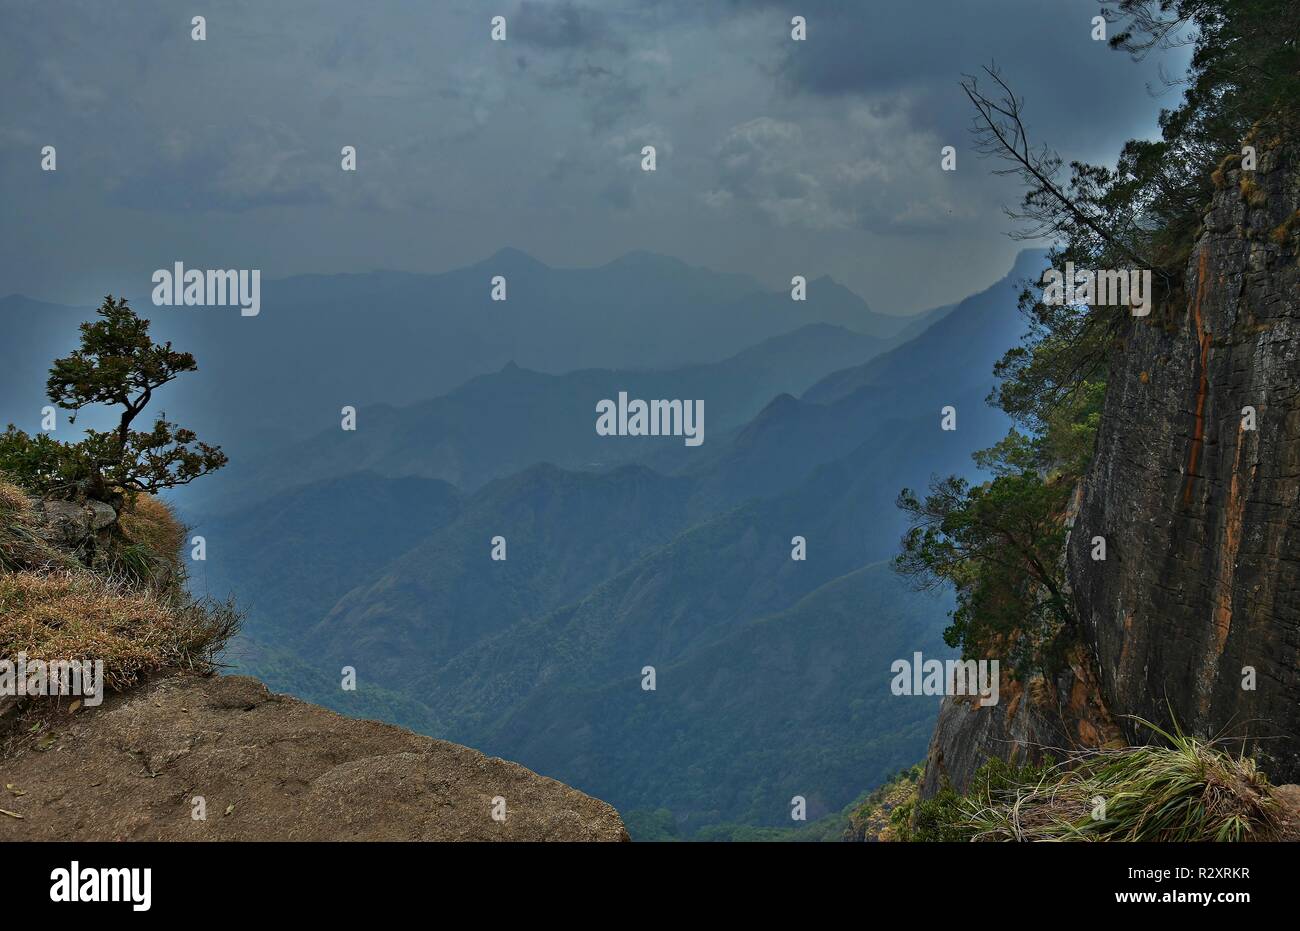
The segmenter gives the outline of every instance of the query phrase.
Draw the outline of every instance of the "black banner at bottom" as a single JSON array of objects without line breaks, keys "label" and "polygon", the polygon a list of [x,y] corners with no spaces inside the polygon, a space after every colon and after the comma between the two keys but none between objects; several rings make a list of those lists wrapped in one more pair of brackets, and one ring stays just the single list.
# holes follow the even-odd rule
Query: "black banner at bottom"
[{"label": "black banner at bottom", "polygon": [[375,918],[393,908],[456,902],[490,916],[556,914],[649,915],[659,908],[724,913],[733,917],[777,907],[869,910],[876,905],[1068,910],[1085,914],[1105,908],[1155,913],[1199,908],[1226,915],[1240,907],[1286,905],[1296,900],[1293,845],[945,844],[653,844],[585,845],[225,843],[207,844],[113,843],[6,844],[0,851],[7,909],[26,918],[46,911],[138,921],[185,916],[225,918],[272,914],[279,904],[302,916]]}]

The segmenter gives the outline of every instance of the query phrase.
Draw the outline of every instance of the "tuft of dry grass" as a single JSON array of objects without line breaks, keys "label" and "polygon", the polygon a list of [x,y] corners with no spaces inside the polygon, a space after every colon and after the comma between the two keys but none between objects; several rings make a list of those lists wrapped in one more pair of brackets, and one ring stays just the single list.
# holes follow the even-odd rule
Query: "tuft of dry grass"
[{"label": "tuft of dry grass", "polygon": [[[21,487],[0,476],[0,657],[13,661],[22,653],[30,661],[103,661],[105,689],[118,692],[131,688],[151,673],[178,669],[204,673],[215,670],[215,655],[237,630],[241,618],[232,604],[192,600],[185,590],[183,548],[187,532],[168,505],[148,495],[137,496],[119,512],[118,521],[99,534],[87,567],[75,555],[45,540],[39,509]],[[44,715],[47,705],[31,703],[19,715]]]},{"label": "tuft of dry grass", "polygon": [[1295,230],[1300,229],[1300,210],[1296,210],[1284,221],[1271,231],[1270,236],[1273,242],[1280,246],[1284,246]]},{"label": "tuft of dry grass", "polygon": [[84,570],[36,571],[0,573],[0,656],[11,657],[24,652],[30,660],[103,660],[106,686],[118,692],[137,683],[142,676],[157,670],[181,668],[204,672],[213,669],[215,654],[238,628],[239,616],[231,605],[190,601]]},{"label": "tuft of dry grass", "polygon": [[973,840],[1060,841],[1261,841],[1278,839],[1283,829],[1282,808],[1265,776],[1257,770],[1253,759],[1225,752],[1212,743],[1186,735],[1176,728],[1172,734],[1143,721],[1168,746],[1135,746],[1076,755],[1059,766],[1037,773],[1035,778],[1017,784],[1014,780],[990,783],[990,791],[976,792],[959,802],[963,832]]},{"label": "tuft of dry grass", "polygon": [[0,477],[0,513],[13,514],[19,516],[25,515],[30,516],[30,501],[26,493],[16,485]]},{"label": "tuft of dry grass", "polygon": [[1240,181],[1239,188],[1241,198],[1251,207],[1258,208],[1267,205],[1267,195],[1253,178],[1243,176]]},{"label": "tuft of dry grass", "polygon": [[1226,154],[1211,175],[1212,181],[1216,189],[1221,190],[1225,189],[1227,185],[1226,172],[1240,166],[1243,156],[1237,152]]},{"label": "tuft of dry grass", "polygon": [[119,526],[129,541],[145,546],[158,557],[179,562],[187,530],[176,516],[170,505],[151,495],[141,494],[125,505],[119,516]]},{"label": "tuft of dry grass", "polygon": [[118,521],[103,555],[104,566],[110,575],[122,576],[160,590],[168,590],[180,584],[184,578],[184,564],[182,553],[187,531],[168,504],[153,496],[141,494],[127,501],[120,512]]}]

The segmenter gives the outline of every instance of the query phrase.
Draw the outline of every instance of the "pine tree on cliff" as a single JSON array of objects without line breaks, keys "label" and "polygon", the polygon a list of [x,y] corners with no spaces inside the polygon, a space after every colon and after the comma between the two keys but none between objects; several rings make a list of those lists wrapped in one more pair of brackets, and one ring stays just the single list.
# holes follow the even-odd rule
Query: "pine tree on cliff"
[{"label": "pine tree on cliff", "polygon": [[171,343],[155,344],[149,334],[150,321],[139,318],[125,300],[108,295],[97,312],[100,320],[82,323],[80,348],[53,362],[47,382],[47,396],[53,404],[73,412],[69,420],[74,423],[78,412],[91,405],[108,405],[119,409],[118,428],[110,431],[85,430],[85,437],[77,443],[58,442],[45,433],[31,436],[11,425],[0,438],[0,469],[41,494],[73,498],[84,495],[117,507],[127,498],[185,484],[224,465],[228,459],[221,449],[200,441],[193,431],[175,425],[160,414],[149,430],[132,429],[158,389],[187,372],[198,371],[193,354],[173,350]]}]

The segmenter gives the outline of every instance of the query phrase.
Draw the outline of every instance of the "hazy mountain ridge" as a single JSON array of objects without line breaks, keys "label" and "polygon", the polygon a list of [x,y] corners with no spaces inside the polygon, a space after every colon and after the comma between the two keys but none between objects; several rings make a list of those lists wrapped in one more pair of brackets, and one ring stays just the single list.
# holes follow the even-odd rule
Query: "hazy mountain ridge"
[{"label": "hazy mountain ridge", "polygon": [[803,394],[805,400],[823,403],[847,396],[864,385],[924,386],[932,382],[937,366],[944,366],[944,381],[954,377],[983,382],[989,379],[991,367],[959,372],[949,362],[973,356],[995,359],[1018,342],[1024,328],[1022,319],[1006,313],[1008,306],[1014,311],[1022,285],[1040,275],[1045,264],[1046,250],[1028,249],[1022,251],[1006,276],[986,289],[963,300],[896,352],[886,353],[863,364],[830,374]]},{"label": "hazy mountain ridge", "polygon": [[[715,272],[651,253],[635,253],[594,268],[552,268],[515,249],[504,249],[479,263],[437,274],[391,272],[275,278],[264,268],[260,314],[250,318],[224,307],[154,307],[148,281],[112,282],[153,325],[155,336],[194,352],[200,371],[159,391],[158,407],[185,411],[185,422],[241,463],[322,431],[337,430],[342,406],[404,405],[443,395],[470,379],[514,363],[526,369],[557,375],[591,368],[658,370],[719,362],[767,339],[817,322],[845,326],[872,338],[885,338],[903,328],[908,320],[873,312],[860,298],[827,278],[813,283],[804,302],[791,301],[789,291],[770,291],[747,276]],[[0,326],[15,339],[0,347],[0,370],[8,417],[28,430],[37,428],[43,401],[44,365],[76,344],[76,324],[92,315],[89,309],[61,307],[13,295],[0,301]],[[507,300],[492,300],[493,277],[505,277]]]},{"label": "hazy mountain ridge", "polygon": [[829,324],[811,324],[764,341],[722,361],[661,371],[586,369],[555,376],[510,364],[491,374],[477,376],[443,396],[403,407],[384,405],[359,410],[357,432],[344,432],[336,425],[283,450],[237,462],[189,495],[190,509],[229,508],[229,501],[265,497],[303,482],[368,470],[391,476],[419,476],[446,480],[468,492],[541,461],[570,469],[601,470],[627,461],[648,460],[679,468],[705,456],[701,448],[686,448],[681,437],[629,437],[615,443],[595,433],[596,402],[627,392],[629,398],[704,400],[705,446],[749,421],[774,394],[802,391],[838,366],[868,359],[888,344]]},{"label": "hazy mountain ridge", "polygon": [[321,481],[288,491],[266,502],[247,506],[230,514],[192,522],[191,532],[211,541],[211,557],[191,570],[197,588],[232,596],[250,614],[243,633],[256,635],[264,617],[284,639],[298,635],[298,626],[328,610],[346,593],[426,537],[436,527],[454,520],[463,507],[461,492],[446,483],[430,479],[408,478],[388,479],[368,472]]},{"label": "hazy mountain ridge", "polygon": [[[723,443],[719,454],[674,478],[635,466],[600,474],[540,466],[490,484],[465,501],[463,512],[341,597],[297,645],[320,661],[356,663],[379,693],[409,696],[442,734],[507,752],[511,741],[523,740],[517,759],[572,782],[613,779],[604,794],[621,807],[659,806],[645,788],[655,780],[627,769],[611,777],[604,763],[621,753],[606,743],[619,734],[646,754],[672,760],[679,734],[715,750],[717,760],[756,760],[748,743],[757,725],[712,729],[709,716],[685,711],[678,694],[643,722],[632,713],[639,697],[638,673],[645,665],[690,671],[686,694],[710,687],[702,657],[749,636],[762,639],[780,629],[759,622],[790,612],[820,589],[837,591],[848,577],[890,592],[895,630],[874,629],[874,636],[941,653],[942,605],[909,594],[884,570],[856,575],[892,553],[904,523],[892,504],[900,486],[923,484],[930,473],[970,472],[969,450],[994,441],[1006,427],[1003,416],[982,403],[992,383],[991,364],[1021,325],[1015,309],[1016,280],[1012,277],[956,307],[920,337],[885,354],[854,390],[820,404],[780,394]],[[888,694],[887,661],[867,667],[839,666],[821,686],[831,706],[886,700],[875,737],[845,726],[835,740],[788,744],[788,769],[805,772],[806,790],[833,807],[849,801],[864,781],[820,775],[802,763],[814,749],[852,759],[868,744],[891,771],[922,754],[931,713]],[[715,801],[685,785],[673,800],[685,818],[763,818],[722,785]],[[941,433],[939,407],[950,402],[959,408],[959,430]],[[850,627],[859,618],[850,598],[825,623]],[[499,532],[509,543],[507,562],[489,560],[490,538]],[[808,561],[790,560],[792,536],[808,538]],[[627,722],[599,716],[608,707],[631,708]],[[312,696],[345,710],[351,699],[335,694]],[[745,785],[761,784],[761,774],[738,763]],[[755,700],[738,700],[730,714],[755,713]],[[598,698],[625,688],[631,706]],[[550,743],[568,748],[568,757],[547,752]],[[559,729],[551,742],[526,737]]]},{"label": "hazy mountain ridge", "polygon": [[[393,660],[407,667],[442,660],[494,631],[555,609],[626,566],[648,545],[670,538],[686,521],[690,481],[661,475],[633,465],[600,474],[566,472],[545,464],[491,484],[467,503],[458,518],[440,527],[343,597],[313,626],[308,639],[315,654],[343,660]],[[499,561],[490,558],[494,537],[504,538],[507,558]]]}]

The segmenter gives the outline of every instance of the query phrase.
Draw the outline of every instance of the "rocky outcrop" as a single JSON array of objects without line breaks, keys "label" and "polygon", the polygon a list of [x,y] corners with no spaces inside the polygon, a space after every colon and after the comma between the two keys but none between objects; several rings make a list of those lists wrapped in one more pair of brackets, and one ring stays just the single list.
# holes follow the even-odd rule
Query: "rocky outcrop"
[{"label": "rocky outcrop", "polygon": [[998,705],[983,707],[970,697],[949,697],[944,700],[928,751],[921,791],[922,797],[931,797],[946,784],[963,793],[977,769],[992,755],[1019,763],[1038,763],[1049,757],[1061,759],[1066,752],[1120,743],[1120,732],[1102,701],[1090,657],[1077,645],[1053,678],[1037,675],[1023,682],[1003,673]]},{"label": "rocky outcrop", "polygon": [[[1225,168],[1187,268],[1185,311],[1168,318],[1127,318],[1111,363],[1105,406],[1094,457],[1083,482],[1066,555],[1067,574],[1080,624],[1078,648],[1054,682],[1035,680],[1021,687],[1003,680],[1001,704],[988,709],[946,699],[930,747],[923,795],[932,795],[945,780],[960,790],[987,758],[1035,759],[1057,747],[1073,749],[1151,737],[1134,716],[1208,737],[1236,737],[1275,783],[1300,779],[1300,347],[1300,168],[1292,151],[1261,151],[1256,171]],[[1091,558],[1096,535],[1106,539],[1106,559]]]},{"label": "rocky outcrop", "polygon": [[[1171,321],[1130,320],[1122,349],[1114,356],[1096,452],[1084,483],[1080,513],[1068,552],[1069,575],[1085,637],[1095,655],[1103,698],[1114,713],[1179,725],[1200,735],[1242,737],[1275,782],[1300,778],[1300,447],[1300,266],[1296,265],[1300,176],[1292,152],[1261,151],[1257,171],[1227,170],[1188,265],[1186,312]],[[1092,560],[1089,540],[1097,534],[1109,541],[1106,561]],[[1138,725],[1129,722],[1129,739],[1142,739]]]},{"label": "rocky outcrop", "polygon": [[841,837],[844,842],[887,842],[899,839],[894,820],[899,809],[915,801],[918,785],[914,772],[906,772],[874,791],[854,810],[849,813],[848,822]]},{"label": "rocky outcrop", "polygon": [[[613,807],[518,765],[390,725],[347,718],[287,696],[273,694],[249,677],[170,676],[106,700],[100,708],[53,713],[37,731],[10,745],[0,761],[0,840],[241,840],[620,841],[629,837]],[[201,797],[206,819],[195,819]],[[504,803],[503,820],[492,814]]]},{"label": "rocky outcrop", "polygon": [[33,497],[31,501],[33,516],[37,522],[37,532],[46,543],[64,553],[69,554],[88,566],[92,561],[100,538],[118,519],[117,513],[110,505],[94,500],[73,501],[49,500]]}]

